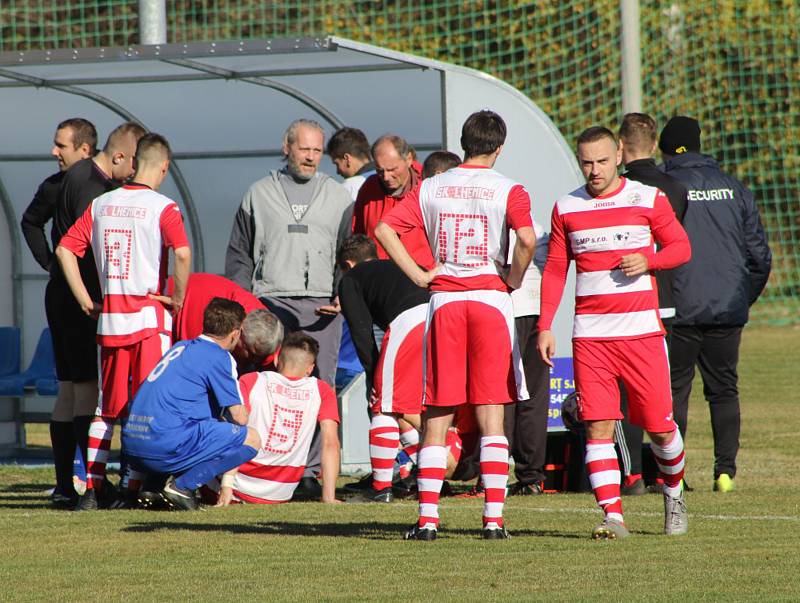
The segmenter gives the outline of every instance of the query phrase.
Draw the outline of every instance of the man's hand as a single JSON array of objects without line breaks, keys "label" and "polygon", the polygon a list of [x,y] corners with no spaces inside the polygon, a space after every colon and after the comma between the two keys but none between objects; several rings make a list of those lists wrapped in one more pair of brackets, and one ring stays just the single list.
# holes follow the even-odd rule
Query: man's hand
[{"label": "man's hand", "polygon": [[225,507],[230,505],[232,501],[233,497],[233,489],[230,487],[222,487],[219,494],[217,504],[214,506],[219,507]]},{"label": "man's hand", "polygon": [[632,277],[641,275],[648,272],[649,266],[647,258],[642,253],[634,253],[623,256],[619,265],[619,267],[625,276]]},{"label": "man's hand", "polygon": [[553,369],[554,365],[551,359],[554,356],[556,348],[555,339],[551,330],[544,330],[539,332],[537,343],[537,348],[544,363]]},{"label": "man's hand", "polygon": [[183,300],[178,301],[173,297],[161,295],[152,294],[148,294],[149,298],[159,302],[171,309],[172,313],[177,313],[181,308],[183,304]]},{"label": "man's hand", "polygon": [[340,500],[334,497],[335,498],[330,498],[330,499],[325,496],[322,497],[322,501],[323,503],[332,504],[342,504],[343,501]]},{"label": "man's hand", "polygon": [[427,289],[434,278],[435,278],[442,268],[442,264],[438,264],[433,268],[427,271],[420,269],[418,273],[411,280],[419,287]]},{"label": "man's hand", "polygon": [[337,296],[330,305],[321,306],[315,309],[315,315],[329,315],[333,316],[338,315],[341,311],[341,307],[338,296]]},{"label": "man's hand", "polygon": [[80,305],[83,312],[88,316],[96,320],[98,320],[102,310],[102,305],[89,298],[85,299],[87,300],[82,301]]}]

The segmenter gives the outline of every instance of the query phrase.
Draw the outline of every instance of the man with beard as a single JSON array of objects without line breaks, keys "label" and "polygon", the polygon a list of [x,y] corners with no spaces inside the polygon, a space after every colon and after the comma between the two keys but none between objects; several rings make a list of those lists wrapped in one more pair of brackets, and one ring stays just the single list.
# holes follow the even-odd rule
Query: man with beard
[{"label": "man with beard", "polygon": [[[254,183],[246,193],[235,218],[227,250],[225,276],[254,294],[281,320],[288,332],[301,331],[317,340],[320,348],[316,363],[319,378],[334,387],[342,327],[342,320],[335,297],[334,278],[336,249],[349,234],[353,202],[347,191],[341,184],[317,170],[325,147],[323,126],[312,120],[298,119],[291,123],[284,134],[283,147],[286,165]],[[312,475],[318,467],[319,451],[316,438],[306,465],[307,471],[302,486],[315,494],[321,492]]]}]

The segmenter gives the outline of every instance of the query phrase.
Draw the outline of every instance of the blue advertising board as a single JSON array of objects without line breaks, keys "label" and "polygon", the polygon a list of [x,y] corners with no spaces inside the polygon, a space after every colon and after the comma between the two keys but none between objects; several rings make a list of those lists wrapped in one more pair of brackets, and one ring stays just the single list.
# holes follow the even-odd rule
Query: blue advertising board
[{"label": "blue advertising board", "polygon": [[565,429],[561,416],[561,406],[564,399],[575,390],[573,367],[573,362],[571,357],[565,357],[561,358],[553,358],[554,367],[550,372],[550,397],[548,413],[548,431],[560,431]]}]

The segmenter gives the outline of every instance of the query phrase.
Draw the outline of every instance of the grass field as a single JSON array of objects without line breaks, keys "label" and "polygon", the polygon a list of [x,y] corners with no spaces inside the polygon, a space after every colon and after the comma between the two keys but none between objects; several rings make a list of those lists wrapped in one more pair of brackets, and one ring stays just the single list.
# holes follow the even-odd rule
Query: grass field
[{"label": "grass field", "polygon": [[512,540],[485,542],[480,539],[481,500],[443,500],[441,537],[434,543],[402,542],[399,535],[416,518],[414,502],[377,506],[304,503],[262,507],[245,506],[188,513],[124,511],[75,514],[50,510],[43,492],[51,483],[51,470],[0,466],[0,601],[226,600],[566,601],[800,601],[800,498],[796,478],[798,418],[797,351],[800,347],[800,328],[746,330],[740,367],[743,425],[736,492],[723,495],[711,492],[712,445],[707,407],[696,382],[690,411],[687,478],[696,490],[686,495],[691,515],[690,535],[674,538],[662,537],[662,497],[651,495],[623,499],[633,537],[623,542],[594,542],[587,535],[599,518],[591,494],[559,494],[510,498],[505,516]]}]

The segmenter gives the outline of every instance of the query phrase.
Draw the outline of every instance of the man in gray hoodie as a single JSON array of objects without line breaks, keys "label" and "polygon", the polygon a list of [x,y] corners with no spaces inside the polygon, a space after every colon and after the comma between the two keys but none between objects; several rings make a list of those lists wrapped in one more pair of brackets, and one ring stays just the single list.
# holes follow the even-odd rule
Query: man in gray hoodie
[{"label": "man in gray hoodie", "polygon": [[312,120],[298,119],[291,123],[284,134],[283,147],[286,165],[252,184],[246,193],[235,218],[226,255],[225,275],[260,299],[284,324],[288,331],[303,331],[318,341],[320,348],[317,364],[320,378],[334,387],[342,325],[335,296],[334,279],[336,251],[341,241],[349,235],[353,201],[343,186],[318,170],[324,147],[324,132],[320,124]]}]

